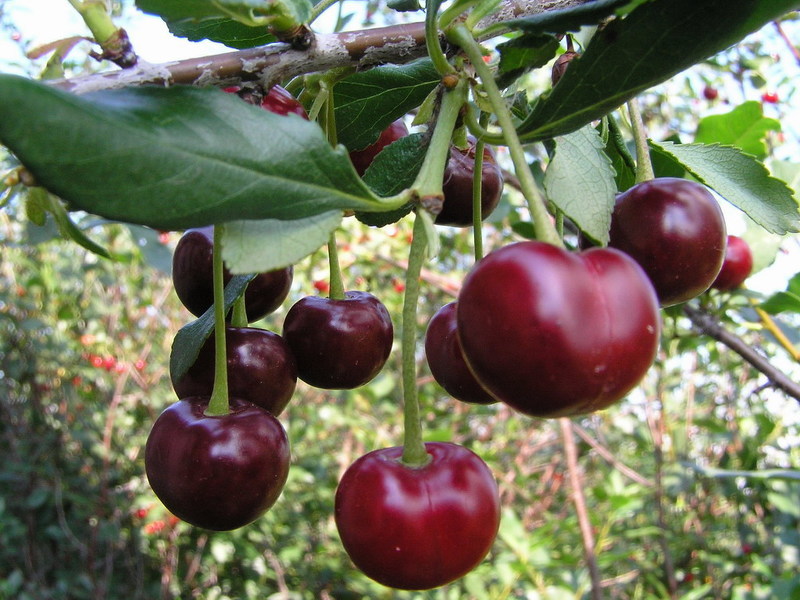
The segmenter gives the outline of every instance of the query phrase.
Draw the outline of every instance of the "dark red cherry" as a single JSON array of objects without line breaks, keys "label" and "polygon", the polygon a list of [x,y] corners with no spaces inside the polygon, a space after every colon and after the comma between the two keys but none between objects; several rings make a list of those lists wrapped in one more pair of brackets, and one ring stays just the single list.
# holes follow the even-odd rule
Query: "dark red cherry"
[{"label": "dark red cherry", "polygon": [[451,302],[438,310],[429,322],[425,338],[425,350],[427,361],[434,379],[452,396],[461,401],[478,404],[491,404],[497,401],[477,380],[465,361],[458,335],[456,318],[457,302]]},{"label": "dark red cherry", "polygon": [[[213,303],[213,226],[187,230],[178,241],[173,255],[172,278],[176,293],[186,308],[196,316],[201,316]],[[293,277],[293,267],[288,267],[259,274],[250,282],[245,293],[245,300],[248,321],[253,322],[273,312],[283,303],[289,292]],[[224,277],[225,284],[233,277],[226,267]]]},{"label": "dark red cherry", "polygon": [[349,153],[350,158],[358,174],[362,176],[378,154],[387,146],[401,138],[407,136],[409,132],[402,118],[395,121],[382,131],[376,142],[361,150],[354,150]]},{"label": "dark red cherry", "polygon": [[289,442],[283,427],[270,413],[252,404],[236,399],[231,400],[229,414],[222,416],[206,416],[208,397],[193,397],[181,400],[168,407],[157,419],[148,437],[145,450],[145,469],[152,489],[170,512],[192,525],[210,530],[229,530],[241,527],[255,520],[271,507],[280,495],[288,475],[290,456]]},{"label": "dark red cherry", "polygon": [[274,85],[263,99],[261,103],[261,107],[274,113],[281,115],[295,114],[307,120],[308,120],[308,115],[301,103],[284,88],[278,85]]},{"label": "dark red cherry", "polygon": [[752,272],[753,264],[753,256],[749,244],[741,238],[730,234],[727,239],[727,243],[724,261],[720,271],[711,287],[723,291],[727,291],[735,289],[742,285]]},{"label": "dark red cherry", "polygon": [[[228,326],[226,332],[228,387],[230,396],[253,403],[278,417],[290,400],[295,389],[297,377],[297,371],[294,358],[282,337],[275,333],[257,328],[240,328]],[[213,335],[206,340],[195,362],[179,381],[173,381],[174,389],[179,398],[194,396],[210,396],[214,385],[215,344]]]},{"label": "dark red cherry", "polygon": [[[467,149],[461,149],[454,145],[450,148],[450,157],[444,173],[443,188],[444,198],[441,212],[436,216],[435,224],[464,227],[473,225],[472,196],[476,138],[469,137]],[[481,219],[485,220],[495,209],[501,197],[504,179],[500,168],[497,164],[493,150],[488,146],[484,146],[482,166],[481,205]]]},{"label": "dark red cherry", "polygon": [[612,216],[609,245],[628,254],[640,264],[652,282],[662,306],[674,305],[698,296],[710,287],[721,268],[726,246],[726,228],[722,212],[716,200],[705,186],[689,180],[665,177],[639,183],[618,196]]},{"label": "dark red cherry", "polygon": [[390,353],[393,341],[393,326],[387,308],[374,296],[366,292],[347,291],[344,299],[310,296],[303,298],[291,307],[285,318],[283,336],[296,360],[299,378],[313,386],[326,389],[351,389],[363,385],[371,380],[380,372]]}]

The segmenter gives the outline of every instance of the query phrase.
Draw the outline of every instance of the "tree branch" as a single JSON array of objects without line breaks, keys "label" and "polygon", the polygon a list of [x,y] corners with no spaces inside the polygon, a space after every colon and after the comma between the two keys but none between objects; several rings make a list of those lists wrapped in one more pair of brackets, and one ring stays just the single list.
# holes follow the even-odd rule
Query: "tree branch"
[{"label": "tree branch", "polygon": [[[360,70],[386,63],[402,64],[427,55],[423,22],[347,32],[315,35],[312,43],[307,50],[293,49],[288,43],[274,43],[259,47],[198,58],[150,65],[140,60],[135,67],[118,71],[94,74],[53,82],[55,86],[77,93],[149,84],[166,85],[181,84],[203,86],[220,86],[249,81],[260,81],[266,86],[303,74],[350,66]],[[494,14],[478,25],[483,27],[513,18],[568,8],[584,4],[591,0],[506,0]]]},{"label": "tree branch", "polygon": [[771,385],[799,401],[800,401],[800,384],[794,382],[783,372],[770,363],[768,359],[759,353],[738,336],[726,330],[713,316],[699,309],[686,304],[684,308],[684,312],[699,332],[708,336],[723,344],[738,354],[747,362],[767,377]]}]

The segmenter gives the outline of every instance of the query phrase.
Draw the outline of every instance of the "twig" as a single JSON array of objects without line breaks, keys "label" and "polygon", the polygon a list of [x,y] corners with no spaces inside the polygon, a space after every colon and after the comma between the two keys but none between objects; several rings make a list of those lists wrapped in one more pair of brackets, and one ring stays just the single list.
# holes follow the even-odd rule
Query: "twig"
[{"label": "twig", "polygon": [[637,483],[646,487],[651,488],[655,486],[654,482],[641,475],[629,467],[618,460],[608,449],[593,438],[589,434],[586,430],[576,423],[573,423],[573,429],[578,436],[593,448],[601,458],[605,460],[621,473]]},{"label": "twig", "polygon": [[[148,64],[140,60],[136,66],[122,71],[95,74],[52,82],[55,86],[77,93],[147,84],[171,85],[178,84],[199,85],[228,85],[245,81],[260,81],[267,86],[298,75],[347,66],[363,69],[385,63],[403,64],[427,55],[424,22],[329,34],[317,34],[309,48],[304,50],[293,49],[288,43],[274,43],[254,48],[198,58],[155,64]],[[590,0],[506,0],[485,24],[586,4]]]},{"label": "twig", "polygon": [[770,363],[768,359],[760,354],[743,340],[733,333],[726,330],[713,316],[699,309],[686,304],[683,311],[699,332],[708,336],[723,344],[738,354],[747,362],[767,377],[773,387],[782,391],[800,402],[800,384],[794,382],[783,372]]},{"label": "twig", "polygon": [[785,31],[782,27],[779,21],[774,21],[773,23],[779,35],[783,40],[786,44],[788,48],[798,64],[800,64],[800,49],[796,46],[794,44],[788,36]]},{"label": "twig", "polygon": [[560,418],[559,422],[561,429],[572,493],[573,502],[577,515],[586,559],[591,579],[591,600],[603,600],[601,579],[595,549],[595,540],[587,510],[583,490],[583,482],[579,471],[576,445],[572,428],[572,422],[567,418]]}]

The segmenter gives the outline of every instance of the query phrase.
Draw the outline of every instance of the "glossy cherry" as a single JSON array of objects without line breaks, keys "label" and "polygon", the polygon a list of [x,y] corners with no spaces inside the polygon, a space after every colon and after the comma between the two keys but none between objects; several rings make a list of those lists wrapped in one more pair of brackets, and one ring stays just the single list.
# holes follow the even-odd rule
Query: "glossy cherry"
[{"label": "glossy cherry", "polygon": [[409,131],[402,118],[395,121],[382,131],[377,140],[372,144],[363,149],[351,151],[349,155],[354,166],[359,175],[363,176],[367,169],[371,164],[377,155],[387,146],[401,138],[408,135]]},{"label": "glossy cherry", "polygon": [[357,567],[375,581],[393,588],[420,590],[438,587],[462,577],[479,564],[490,550],[498,530],[500,511],[498,489],[493,475],[482,459],[469,450],[454,443],[425,443],[430,462],[422,467],[409,467],[400,462],[403,448],[395,447],[373,451],[363,456],[350,466],[341,479],[335,497],[335,520],[344,548]]},{"label": "glossy cherry", "polygon": [[[439,225],[445,225],[461,227],[471,226],[473,222],[472,197],[476,139],[469,137],[467,149],[461,149],[454,145],[450,148],[450,157],[444,173],[443,187],[444,199],[441,212],[436,216],[435,223]],[[481,203],[481,219],[485,220],[495,209],[501,197],[504,179],[500,168],[497,164],[495,154],[489,146],[484,146],[482,166]]]},{"label": "glossy cherry", "polygon": [[[196,316],[201,316],[213,303],[213,226],[187,230],[179,240],[173,253],[172,272],[173,285],[179,298],[186,308]],[[245,293],[245,302],[248,321],[253,322],[273,312],[283,303],[289,292],[293,278],[293,267],[288,267],[259,274],[249,284]],[[226,267],[224,274],[225,285],[233,277]]]},{"label": "glossy cherry", "polygon": [[711,287],[723,291],[727,291],[735,289],[741,286],[751,273],[753,266],[753,257],[751,249],[748,243],[744,239],[730,234],[727,238],[727,244],[722,268],[713,283]]},{"label": "glossy cherry", "polygon": [[619,249],[633,257],[643,268],[653,283],[662,306],[674,305],[698,296],[710,287],[720,270],[725,253],[726,229],[722,212],[717,202],[704,185],[678,178],[658,178],[638,184],[618,195],[611,221],[609,246]]},{"label": "glossy cherry", "polygon": [[706,85],[703,90],[703,94],[704,98],[710,101],[716,100],[719,95],[718,89],[710,85]]},{"label": "glossy cherry", "polygon": [[425,339],[425,350],[427,361],[434,379],[452,396],[461,401],[478,404],[491,404],[497,402],[483,387],[474,376],[464,358],[457,330],[456,316],[457,302],[452,302],[445,305],[436,312],[428,323]]},{"label": "glossy cherry", "polygon": [[264,109],[279,115],[297,114],[308,121],[308,115],[301,103],[284,88],[278,85],[274,85],[265,96],[261,94],[258,90],[239,86],[230,86],[222,89],[224,91],[237,94],[246,101],[251,104],[258,104]]},{"label": "glossy cherry", "polygon": [[465,279],[458,299],[457,326],[464,356],[477,379],[492,395],[525,414],[540,417],[553,417],[583,414],[607,407],[624,397],[641,379],[654,360],[659,343],[660,317],[656,295],[644,272],[630,257],[614,249],[593,248],[577,254],[542,242],[529,241],[512,244],[490,253],[475,265]]},{"label": "glossy cherry", "polygon": [[326,389],[352,389],[368,382],[375,377],[382,368],[390,353],[393,341],[393,326],[387,308],[374,296],[366,292],[347,291],[344,299],[310,296],[303,298],[291,307],[285,318],[283,336],[296,359],[299,378],[313,386]]},{"label": "glossy cherry", "polygon": [[158,417],[148,437],[145,450],[145,466],[148,479],[153,490],[169,511],[190,524],[210,530],[229,530],[241,527],[255,520],[271,507],[280,495],[288,475],[290,456],[289,442],[283,427],[270,413],[252,404],[231,398],[230,413],[224,416],[205,416],[208,397],[193,397],[181,400],[171,405]]},{"label": "glossy cherry", "polygon": [[[289,402],[296,387],[297,373],[294,357],[282,337],[275,333],[257,328],[240,328],[228,326],[226,330],[227,369],[229,395],[253,403],[277,417]],[[215,345],[213,335],[206,340],[193,366],[177,381],[173,381],[173,386],[179,398],[194,396],[211,396],[214,382]]]}]

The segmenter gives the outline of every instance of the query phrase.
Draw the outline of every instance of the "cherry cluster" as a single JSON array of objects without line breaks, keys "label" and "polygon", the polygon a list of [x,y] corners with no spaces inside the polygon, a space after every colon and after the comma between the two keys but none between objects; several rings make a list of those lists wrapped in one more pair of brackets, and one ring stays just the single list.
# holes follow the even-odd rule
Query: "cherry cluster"
[{"label": "cherry cluster", "polygon": [[[457,300],[442,307],[430,320],[425,337],[426,357],[433,377],[454,399],[477,404],[505,403],[525,415],[548,418],[586,414],[612,405],[637,386],[655,358],[660,336],[660,307],[681,303],[715,287],[726,290],[740,286],[752,268],[752,256],[744,240],[727,235],[720,207],[705,186],[682,179],[661,178],[637,184],[617,197],[608,247],[586,247],[577,252],[539,241],[522,241],[499,248],[477,262],[464,280]],[[146,446],[146,472],[153,490],[171,512],[193,525],[214,530],[234,529],[250,523],[268,510],[281,494],[291,461],[288,436],[278,419],[294,394],[297,379],[321,389],[354,389],[372,380],[384,366],[393,347],[394,331],[391,316],[379,299],[370,293],[325,286],[328,297],[309,295],[294,303],[286,313],[281,334],[249,326],[279,308],[287,298],[293,279],[292,266],[255,275],[243,296],[247,327],[225,326],[228,409],[225,414],[208,413],[216,376],[215,336],[205,342],[192,366],[172,383],[179,400],[167,408],[155,421]],[[470,450],[453,443],[426,443],[420,464],[405,463],[403,446],[379,449],[362,456],[347,469],[337,487],[334,517],[343,545],[356,566],[375,581],[400,589],[431,589],[464,576],[486,557],[499,528],[500,503],[496,481],[486,463]],[[214,227],[186,230],[175,248],[172,273],[176,293],[188,310],[199,317],[213,305]],[[435,224],[462,227],[472,225],[476,140],[469,137],[464,148],[452,145],[443,180],[444,202]],[[482,162],[480,219],[484,219],[498,206],[504,178],[491,149],[485,148]],[[226,90],[276,113],[307,116],[299,103],[277,86],[264,96],[238,87]],[[349,154],[356,170],[362,176],[381,150],[409,133],[401,119],[389,126],[373,144]],[[225,268],[224,283],[233,278]]]}]

